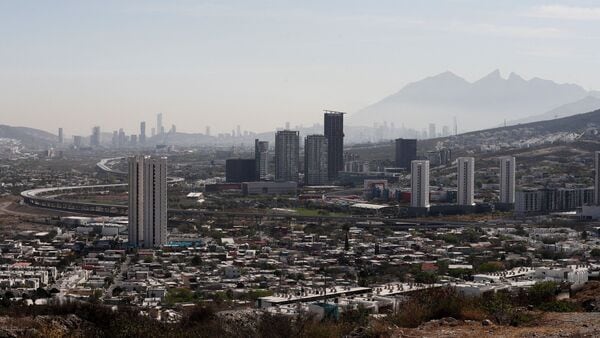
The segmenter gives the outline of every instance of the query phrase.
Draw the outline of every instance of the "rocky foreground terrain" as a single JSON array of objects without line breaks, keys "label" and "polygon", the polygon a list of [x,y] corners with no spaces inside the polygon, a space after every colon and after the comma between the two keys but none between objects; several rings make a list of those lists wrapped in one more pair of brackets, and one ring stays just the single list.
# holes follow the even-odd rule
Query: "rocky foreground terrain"
[{"label": "rocky foreground terrain", "polygon": [[397,337],[430,337],[434,338],[441,337],[600,337],[600,313],[547,313],[541,314],[539,319],[526,326],[515,327],[495,325],[489,322],[469,321],[461,321],[450,318],[430,321],[414,329],[401,329],[395,330],[392,336]]}]

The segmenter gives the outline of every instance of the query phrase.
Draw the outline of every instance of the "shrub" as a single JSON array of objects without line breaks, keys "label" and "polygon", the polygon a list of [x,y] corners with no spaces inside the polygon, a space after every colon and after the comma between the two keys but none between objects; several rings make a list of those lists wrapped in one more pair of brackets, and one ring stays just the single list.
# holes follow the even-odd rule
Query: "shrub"
[{"label": "shrub", "polygon": [[528,300],[530,304],[535,305],[539,305],[543,303],[552,301],[554,300],[557,288],[557,283],[550,281],[543,282],[539,282],[530,288],[528,292]]},{"label": "shrub", "polygon": [[580,310],[580,309],[576,304],[565,301],[554,301],[550,302],[547,302],[542,304],[537,308],[543,311],[552,312],[576,312]]}]

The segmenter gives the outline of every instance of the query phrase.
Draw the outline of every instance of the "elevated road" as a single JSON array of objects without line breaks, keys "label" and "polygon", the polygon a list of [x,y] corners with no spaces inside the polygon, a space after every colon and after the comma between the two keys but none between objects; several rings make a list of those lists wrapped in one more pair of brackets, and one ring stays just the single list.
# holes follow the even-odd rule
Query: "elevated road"
[{"label": "elevated road", "polygon": [[[400,228],[409,228],[417,226],[430,228],[476,226],[484,225],[476,222],[445,222],[409,219],[391,218],[376,216],[355,216],[301,215],[290,212],[277,212],[272,210],[256,212],[246,212],[180,209],[168,208],[168,217],[210,217],[214,216],[240,218],[258,218],[298,220],[321,223],[327,221],[346,222],[365,227],[372,227],[384,225]],[[113,216],[125,216],[128,212],[128,205],[121,205],[71,201],[60,199],[60,195],[72,193],[90,193],[117,188],[125,188],[129,184],[109,184],[107,185],[73,186],[34,189],[21,192],[21,197],[26,204],[37,207],[80,213]]]},{"label": "elevated road", "polygon": [[[453,222],[392,218],[377,216],[355,216],[301,215],[291,212],[279,212],[271,210],[252,212],[218,211],[206,210],[178,209],[168,208],[168,217],[211,217],[248,218],[261,219],[265,218],[272,219],[298,220],[319,223],[329,221],[350,223],[363,227],[390,226],[403,229],[417,226],[428,228],[478,226],[485,226],[478,222]],[[90,193],[118,188],[125,188],[129,184],[123,183],[115,184],[80,186],[69,186],[33,189],[21,192],[21,197],[26,204],[37,207],[80,213],[113,216],[125,216],[128,212],[128,205],[106,204],[61,200],[59,196],[71,193]],[[103,159],[96,164],[98,168],[111,174],[123,176],[128,173],[110,168],[110,163],[125,158],[123,157]],[[175,183],[183,181],[183,178],[169,177],[168,183]]]}]

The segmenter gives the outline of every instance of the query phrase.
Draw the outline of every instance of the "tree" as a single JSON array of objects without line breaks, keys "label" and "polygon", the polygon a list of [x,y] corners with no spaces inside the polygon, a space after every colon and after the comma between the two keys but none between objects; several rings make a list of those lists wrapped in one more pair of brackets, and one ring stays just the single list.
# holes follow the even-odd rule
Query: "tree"
[{"label": "tree", "polygon": [[112,294],[113,296],[117,296],[123,292],[123,289],[119,286],[118,286],[113,289]]},{"label": "tree", "polygon": [[600,257],[600,248],[595,248],[591,250],[590,254],[591,256],[596,258]]},{"label": "tree", "polygon": [[191,261],[191,263],[192,265],[197,266],[201,265],[202,261],[201,257],[198,255],[194,255]]}]

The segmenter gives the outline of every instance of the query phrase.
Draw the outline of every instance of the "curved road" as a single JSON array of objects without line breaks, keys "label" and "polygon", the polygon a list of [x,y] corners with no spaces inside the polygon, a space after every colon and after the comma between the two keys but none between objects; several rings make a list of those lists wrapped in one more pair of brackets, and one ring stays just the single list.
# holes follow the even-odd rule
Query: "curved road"
[{"label": "curved road", "polygon": [[[238,212],[176,209],[170,208],[168,212],[169,216],[214,216],[260,218],[280,218],[322,222],[326,220],[348,222],[378,222],[401,227],[412,227],[418,225],[424,227],[449,227],[482,226],[480,222],[453,222],[427,221],[411,219],[390,218],[375,216],[329,216],[323,215],[307,216],[290,213],[285,213],[269,211],[257,212]],[[98,185],[86,186],[69,186],[33,189],[21,192],[21,196],[26,203],[33,206],[58,210],[76,212],[120,216],[126,215],[128,206],[124,205],[101,204],[95,203],[66,201],[50,197],[46,197],[42,195],[59,195],[69,191],[78,190],[86,190],[93,191],[99,189],[105,189],[128,186],[127,183]],[[103,159],[97,163],[98,168],[117,175],[126,175],[126,173],[112,169],[106,164],[112,161],[123,158],[117,158]],[[168,183],[182,182],[184,178],[170,177]]]}]

